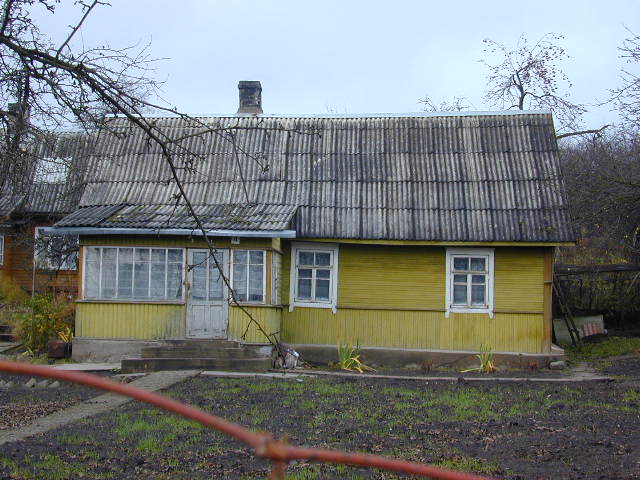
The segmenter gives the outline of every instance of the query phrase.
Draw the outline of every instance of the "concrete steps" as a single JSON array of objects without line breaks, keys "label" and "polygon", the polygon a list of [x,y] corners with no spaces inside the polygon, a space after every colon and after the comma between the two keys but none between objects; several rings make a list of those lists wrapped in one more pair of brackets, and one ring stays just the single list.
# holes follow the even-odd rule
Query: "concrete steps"
[{"label": "concrete steps", "polygon": [[243,345],[236,342],[221,340],[170,340],[159,346],[146,347],[141,350],[141,357],[122,360],[121,367],[122,373],[129,373],[165,370],[201,369],[209,369],[251,372],[265,371],[272,367],[272,362],[270,348],[265,346]]},{"label": "concrete steps", "polygon": [[11,327],[8,325],[0,325],[0,342],[14,342],[16,341],[15,337],[11,332]]}]

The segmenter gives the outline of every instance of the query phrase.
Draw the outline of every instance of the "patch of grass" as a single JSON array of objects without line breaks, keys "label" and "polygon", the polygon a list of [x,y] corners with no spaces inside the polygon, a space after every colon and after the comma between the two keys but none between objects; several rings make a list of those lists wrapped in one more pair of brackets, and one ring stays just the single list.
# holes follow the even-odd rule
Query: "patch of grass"
[{"label": "patch of grass", "polygon": [[575,347],[573,346],[567,347],[566,351],[569,355],[569,358],[575,360],[594,360],[623,355],[633,355],[640,356],[640,338],[612,337],[598,343],[585,343],[580,346]]},{"label": "patch of grass", "polygon": [[88,436],[77,433],[65,433],[59,436],[59,442],[64,443],[70,445],[80,445],[91,442],[92,439]]},{"label": "patch of grass", "polygon": [[162,449],[161,443],[156,437],[150,436],[143,439],[136,445],[136,449],[140,451],[149,454],[161,453]]},{"label": "patch of grass", "polygon": [[33,468],[35,472],[35,478],[46,478],[50,480],[66,480],[70,478],[84,477],[85,473],[83,468],[79,467],[74,463],[66,462],[64,460],[57,456],[49,454],[45,454],[40,461],[33,462]]},{"label": "patch of grass", "polygon": [[469,473],[474,472],[472,473],[491,474],[500,471],[500,468],[498,464],[481,458],[468,457],[462,456],[454,456],[442,460],[435,464],[441,467]]}]

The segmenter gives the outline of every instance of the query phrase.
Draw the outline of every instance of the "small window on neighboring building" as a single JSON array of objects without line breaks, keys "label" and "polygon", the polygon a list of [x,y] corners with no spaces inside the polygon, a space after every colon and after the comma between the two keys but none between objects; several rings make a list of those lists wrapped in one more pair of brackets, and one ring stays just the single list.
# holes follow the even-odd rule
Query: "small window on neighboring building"
[{"label": "small window on neighboring building", "polygon": [[292,247],[292,259],[290,311],[296,306],[331,308],[335,313],[337,302],[338,246],[332,246],[307,244],[309,245],[299,244]]},{"label": "small window on neighboring building", "polygon": [[446,282],[446,317],[450,312],[473,313],[487,313],[493,318],[493,281],[494,253],[493,249],[461,249],[451,248],[447,249],[446,266],[447,275]]},{"label": "small window on neighboring building", "polygon": [[66,183],[69,172],[69,168],[71,161],[71,157],[43,157],[36,161],[34,177],[34,182],[39,183]]},{"label": "small window on neighboring building", "polygon": [[235,296],[238,302],[264,303],[265,299],[265,251],[259,250],[233,250],[233,254],[232,283]]},{"label": "small window on neighboring building", "polygon": [[43,270],[77,270],[77,264],[79,245],[78,236],[68,235],[60,235],[48,236],[42,235],[40,229],[43,227],[36,227],[34,235],[34,258],[37,268]]}]

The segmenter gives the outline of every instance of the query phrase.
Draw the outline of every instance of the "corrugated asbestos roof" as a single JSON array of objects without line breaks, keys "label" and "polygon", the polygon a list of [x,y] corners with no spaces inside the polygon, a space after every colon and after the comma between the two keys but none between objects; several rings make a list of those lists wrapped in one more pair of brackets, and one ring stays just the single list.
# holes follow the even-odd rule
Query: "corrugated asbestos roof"
[{"label": "corrugated asbestos roof", "polygon": [[[263,229],[296,228],[298,237],[450,241],[533,241],[552,242],[573,241],[565,200],[552,118],[549,113],[464,115],[336,118],[316,117],[217,117],[188,120],[177,118],[151,119],[171,141],[171,151],[187,195],[213,228]],[[147,141],[143,133],[130,125],[126,119],[115,118],[110,127],[121,135],[101,132],[88,169],[90,177],[78,211],[58,224],[68,226],[141,227],[193,225],[182,207],[175,209],[178,190],[158,146]],[[234,208],[253,203],[262,213],[248,209],[236,215]]]},{"label": "corrugated asbestos roof", "polygon": [[34,143],[29,149],[29,153],[33,158],[33,162],[50,162],[55,165],[64,165],[68,167],[66,178],[62,181],[52,182],[40,181],[34,176],[28,191],[17,193],[8,192],[0,196],[0,217],[5,217],[12,214],[41,214],[57,216],[72,212],[78,207],[85,185],[86,169],[89,155],[93,154],[93,149],[95,142],[95,136],[77,132],[55,132],[44,134],[35,139]]},{"label": "corrugated asbestos roof", "polygon": [[[56,224],[58,226],[82,226],[89,227],[98,226],[104,228],[134,228],[138,227],[164,229],[168,228],[191,229],[198,229],[197,224],[185,206],[153,205],[117,205],[113,206],[93,206],[81,208]],[[206,206],[200,205],[195,207],[196,213],[206,230],[257,230],[278,231],[288,229],[297,207],[285,205],[222,205]]]}]

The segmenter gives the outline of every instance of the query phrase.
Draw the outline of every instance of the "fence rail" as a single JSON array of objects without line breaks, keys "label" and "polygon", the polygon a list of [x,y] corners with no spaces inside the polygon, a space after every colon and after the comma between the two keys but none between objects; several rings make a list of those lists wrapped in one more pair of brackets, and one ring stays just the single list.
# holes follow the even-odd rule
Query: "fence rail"
[{"label": "fence rail", "polygon": [[255,455],[269,460],[274,464],[269,478],[275,480],[285,479],[287,465],[292,460],[303,460],[375,468],[398,473],[410,474],[440,480],[487,480],[489,478],[423,464],[369,454],[349,453],[335,450],[304,448],[291,445],[277,439],[270,433],[257,433],[217,416],[159,394],[140,389],[127,384],[118,383],[95,375],[79,372],[59,370],[44,366],[5,361],[0,361],[0,371],[18,374],[42,377],[75,383],[118,394],[149,404],[192,420],[230,436],[252,448]]}]

